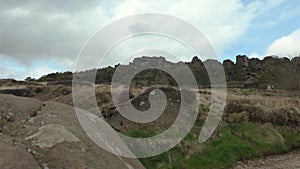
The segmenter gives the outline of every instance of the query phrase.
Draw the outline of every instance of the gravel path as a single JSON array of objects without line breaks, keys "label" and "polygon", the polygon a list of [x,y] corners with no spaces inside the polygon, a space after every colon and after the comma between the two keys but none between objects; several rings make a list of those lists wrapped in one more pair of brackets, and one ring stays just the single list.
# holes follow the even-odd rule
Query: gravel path
[{"label": "gravel path", "polygon": [[286,154],[280,155],[269,156],[265,158],[248,161],[243,162],[239,162],[235,169],[300,169],[300,150]]}]

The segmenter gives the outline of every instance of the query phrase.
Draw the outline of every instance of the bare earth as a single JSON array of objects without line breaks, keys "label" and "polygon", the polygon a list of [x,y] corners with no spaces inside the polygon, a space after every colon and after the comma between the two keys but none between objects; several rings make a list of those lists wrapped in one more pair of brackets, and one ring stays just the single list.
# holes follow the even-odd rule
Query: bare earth
[{"label": "bare earth", "polygon": [[259,159],[243,162],[239,162],[237,167],[234,168],[237,169],[300,169],[300,150],[286,154],[280,155],[269,156],[265,158]]}]

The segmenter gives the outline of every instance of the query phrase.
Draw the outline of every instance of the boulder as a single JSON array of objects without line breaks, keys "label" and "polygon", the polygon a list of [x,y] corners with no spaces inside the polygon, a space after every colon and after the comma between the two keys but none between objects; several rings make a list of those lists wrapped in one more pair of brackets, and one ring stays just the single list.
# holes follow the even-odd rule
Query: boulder
[{"label": "boulder", "polygon": [[20,146],[7,143],[3,142],[0,141],[0,168],[3,169],[40,169],[39,165],[35,158],[28,152],[23,148]]},{"label": "boulder", "polygon": [[22,121],[26,120],[31,117],[36,115],[36,113],[40,110],[42,106],[42,102],[41,101],[29,98],[13,96],[14,95],[0,94],[0,104],[1,102],[0,111],[0,129],[5,126],[3,124],[6,122],[12,122],[19,123]]},{"label": "boulder", "polygon": [[[65,168],[76,169],[87,168],[91,169],[106,168],[117,168],[121,169],[126,168],[144,168],[142,164],[136,159],[123,158],[106,151],[95,143],[91,139],[82,128],[78,120],[74,107],[55,102],[42,102],[37,100],[9,95],[0,95],[0,102],[4,104],[0,108],[2,114],[13,114],[14,120],[7,122],[6,119],[0,119],[2,123],[1,127],[6,126],[4,130],[0,131],[0,169],[13,168],[28,168],[33,169],[41,167],[45,168],[58,169]],[[79,109],[81,112],[86,113],[86,111]]]},{"label": "boulder", "polygon": [[251,77],[247,79],[248,80],[244,82],[244,87],[247,88],[254,88],[258,87],[258,80],[253,76],[251,76]]}]

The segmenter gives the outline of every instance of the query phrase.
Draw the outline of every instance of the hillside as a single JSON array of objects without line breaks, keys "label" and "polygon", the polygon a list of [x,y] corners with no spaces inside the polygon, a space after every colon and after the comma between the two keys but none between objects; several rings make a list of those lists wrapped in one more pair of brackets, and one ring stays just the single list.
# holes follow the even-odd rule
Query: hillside
[{"label": "hillside", "polygon": [[[299,150],[300,142],[300,128],[299,91],[248,89],[228,89],[227,104],[219,126],[211,138],[203,144],[198,143],[198,137],[210,107],[211,94],[209,89],[199,90],[200,96],[199,114],[193,128],[183,141],[172,149],[160,155],[136,160],[116,157],[97,146],[84,132],[79,124],[73,107],[71,87],[60,85],[31,84],[11,82],[5,82],[12,88],[22,87],[26,86],[29,91],[28,97],[17,97],[0,93],[0,101],[2,105],[0,109],[0,150],[5,153],[5,157],[0,153],[0,168],[13,164],[14,168],[18,168],[22,165],[28,168],[91,168],[130,168],[129,165],[135,168],[169,168],[213,168],[230,168],[236,166],[257,166],[258,162],[254,161],[245,162],[246,160],[265,157],[269,155],[284,153],[294,150]],[[116,109],[112,102],[110,90],[110,85],[95,85],[95,92],[97,101],[101,114],[96,115],[104,118],[115,130],[129,136],[136,137],[148,137],[156,135],[168,128],[176,119],[180,105],[180,92],[172,88],[160,88],[166,95],[168,101],[162,115],[151,123],[143,124],[133,122],[123,117]],[[130,92],[131,102],[137,110],[148,110],[150,105],[148,98],[154,88],[131,88]],[[282,164],[300,157],[298,153],[284,160]],[[88,103],[80,108],[93,112],[93,107]],[[84,93],[79,97],[84,97],[87,101],[92,97]],[[17,157],[19,163],[15,163]]]}]

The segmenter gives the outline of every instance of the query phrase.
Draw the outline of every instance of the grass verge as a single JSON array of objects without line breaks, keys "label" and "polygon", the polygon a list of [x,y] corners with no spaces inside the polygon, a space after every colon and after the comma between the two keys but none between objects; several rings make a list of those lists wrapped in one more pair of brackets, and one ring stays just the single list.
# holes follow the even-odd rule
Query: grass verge
[{"label": "grass verge", "polygon": [[[299,146],[300,141],[300,137],[299,133],[294,133],[272,125],[270,124],[263,124],[257,123],[245,122],[236,124],[228,125],[219,130],[216,137],[211,138],[210,140],[203,144],[199,144],[197,141],[199,130],[194,128],[180,144],[167,152],[157,156],[148,158],[140,159],[146,168],[184,168],[188,169],[197,168],[229,168],[234,166],[238,160],[250,159],[263,156],[269,154],[282,153]],[[136,137],[141,137],[140,134],[144,136],[154,134],[139,133],[135,131],[133,135]]]}]

